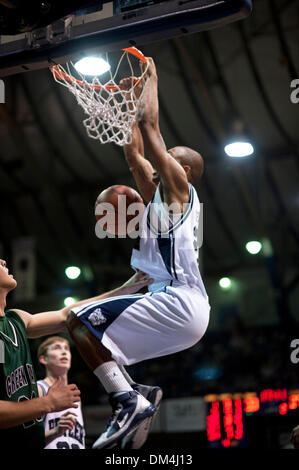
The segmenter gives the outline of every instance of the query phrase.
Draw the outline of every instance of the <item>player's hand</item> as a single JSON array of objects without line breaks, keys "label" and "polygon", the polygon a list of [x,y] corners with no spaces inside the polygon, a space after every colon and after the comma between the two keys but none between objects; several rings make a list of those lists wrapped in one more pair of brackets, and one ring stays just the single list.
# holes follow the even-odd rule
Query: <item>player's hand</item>
[{"label": "player's hand", "polygon": [[122,293],[125,295],[132,294],[137,292],[144,287],[150,285],[154,281],[153,279],[148,277],[148,275],[141,271],[139,271],[133,275],[128,281],[121,286]]},{"label": "player's hand", "polygon": [[60,376],[49,389],[48,393],[44,398],[48,400],[51,412],[57,411],[61,411],[68,408],[78,408],[78,403],[80,400],[80,396],[81,392],[75,384],[65,385],[62,382],[62,380]]},{"label": "player's hand", "polygon": [[290,439],[291,443],[294,445],[295,449],[299,449],[299,425],[297,425],[292,431]]},{"label": "player's hand", "polygon": [[157,77],[157,74],[155,65],[154,60],[150,57],[146,57],[146,62],[140,62],[141,67],[143,74],[145,71],[145,75],[148,77],[152,77],[150,76]]},{"label": "player's hand", "polygon": [[76,419],[77,415],[74,412],[68,411],[62,415],[59,420],[56,429],[56,435],[59,436],[63,435],[67,429],[68,430],[71,431],[75,425],[76,423]]},{"label": "player's hand", "polygon": [[[125,78],[120,81],[119,86],[124,90],[131,90],[134,85],[133,91],[133,94],[135,98],[139,98],[142,91],[142,81],[138,80],[138,78],[136,77],[127,77],[129,78]],[[133,97],[131,97],[131,93],[126,93],[125,95],[127,100],[129,100]]]}]

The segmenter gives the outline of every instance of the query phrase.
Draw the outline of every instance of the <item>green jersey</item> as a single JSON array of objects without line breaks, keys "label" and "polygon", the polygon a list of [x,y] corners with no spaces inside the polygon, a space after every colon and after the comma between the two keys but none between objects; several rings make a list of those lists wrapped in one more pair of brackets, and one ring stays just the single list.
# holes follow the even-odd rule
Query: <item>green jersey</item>
[{"label": "green jersey", "polygon": [[[24,322],[16,312],[12,311],[7,311],[4,317],[0,317],[0,338],[2,349],[4,343],[4,358],[1,358],[0,369],[0,400],[18,402],[38,398],[38,391],[28,342]],[[19,446],[34,449],[41,449],[45,446],[44,427],[42,418],[39,418],[15,427],[6,429],[0,429],[0,450],[2,451],[9,447],[19,448]]]}]

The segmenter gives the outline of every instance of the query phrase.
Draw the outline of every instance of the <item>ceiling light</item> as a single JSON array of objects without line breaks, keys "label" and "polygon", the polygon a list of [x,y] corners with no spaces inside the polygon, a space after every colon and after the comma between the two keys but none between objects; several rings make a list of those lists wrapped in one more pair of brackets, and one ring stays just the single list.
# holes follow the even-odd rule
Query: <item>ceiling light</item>
[{"label": "ceiling light", "polygon": [[65,273],[68,278],[74,280],[72,279],[76,279],[80,276],[81,272],[81,269],[78,267],[74,266],[70,266],[65,269]]},{"label": "ceiling light", "polygon": [[99,57],[92,57],[88,56],[81,59],[77,61],[74,65],[75,69],[80,73],[83,75],[87,75],[96,76],[101,75],[110,70],[110,66],[108,62],[103,59]]},{"label": "ceiling light", "polygon": [[262,247],[262,244],[258,241],[251,241],[247,243],[246,244],[246,248],[249,253],[253,255],[258,254],[260,251]]},{"label": "ceiling light", "polygon": [[244,157],[248,156],[254,153],[254,149],[252,145],[248,142],[242,141],[235,141],[225,146],[224,150],[228,156],[237,158]]},{"label": "ceiling light", "polygon": [[226,277],[224,277],[219,280],[219,286],[223,289],[229,289],[231,286],[231,282],[230,278]]},{"label": "ceiling light", "polygon": [[70,297],[66,297],[64,300],[64,306],[67,306],[65,307],[73,305],[77,300],[76,298]]}]

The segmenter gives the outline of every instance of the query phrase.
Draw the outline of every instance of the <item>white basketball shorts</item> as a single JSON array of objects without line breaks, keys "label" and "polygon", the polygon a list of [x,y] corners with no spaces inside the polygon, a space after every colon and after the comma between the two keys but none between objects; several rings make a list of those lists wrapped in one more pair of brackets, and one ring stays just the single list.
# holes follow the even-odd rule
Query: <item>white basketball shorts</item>
[{"label": "white basketball shorts", "polygon": [[199,289],[185,286],[167,287],[162,291],[157,293],[137,294],[114,297],[82,305],[71,310],[87,327],[94,336],[110,351],[113,358],[119,365],[131,365],[145,360],[170,354],[189,348],[198,342],[204,334],[208,326],[210,307],[208,300],[204,297]]}]

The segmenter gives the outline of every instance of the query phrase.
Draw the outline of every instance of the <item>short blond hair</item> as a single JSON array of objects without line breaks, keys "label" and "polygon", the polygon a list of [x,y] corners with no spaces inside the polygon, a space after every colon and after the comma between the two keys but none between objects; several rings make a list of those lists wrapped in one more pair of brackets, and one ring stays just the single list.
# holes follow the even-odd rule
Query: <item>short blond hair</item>
[{"label": "short blond hair", "polygon": [[37,355],[38,359],[42,356],[47,354],[47,353],[49,346],[56,342],[66,342],[70,347],[70,345],[69,341],[65,338],[60,336],[53,336],[48,338],[41,343],[38,348]]}]

